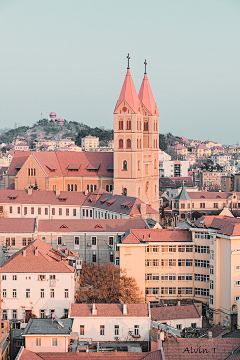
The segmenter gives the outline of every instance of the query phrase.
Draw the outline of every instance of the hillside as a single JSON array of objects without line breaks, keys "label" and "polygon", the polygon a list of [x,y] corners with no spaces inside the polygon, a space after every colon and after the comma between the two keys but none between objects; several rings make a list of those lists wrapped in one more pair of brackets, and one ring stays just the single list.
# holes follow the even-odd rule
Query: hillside
[{"label": "hillside", "polygon": [[0,135],[0,143],[10,144],[15,136],[24,136],[31,148],[35,140],[43,139],[54,139],[59,140],[65,138],[69,138],[75,141],[77,145],[81,145],[80,139],[88,135],[97,136],[103,144],[109,140],[113,139],[113,130],[104,130],[97,128],[92,128],[84,124],[72,121],[69,122],[65,120],[61,126],[56,122],[52,120],[43,119],[40,120],[31,127],[27,126],[18,127],[17,129],[12,129]]}]

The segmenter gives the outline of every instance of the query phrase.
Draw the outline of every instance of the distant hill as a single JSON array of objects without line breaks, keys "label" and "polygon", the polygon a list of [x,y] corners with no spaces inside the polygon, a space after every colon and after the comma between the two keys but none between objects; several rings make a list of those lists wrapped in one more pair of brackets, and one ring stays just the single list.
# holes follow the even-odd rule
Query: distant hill
[{"label": "distant hill", "polygon": [[109,140],[113,139],[113,130],[105,130],[97,128],[92,128],[85,124],[72,121],[69,122],[65,120],[63,124],[61,125],[56,122],[52,120],[42,119],[35,123],[32,127],[28,126],[21,126],[16,129],[12,129],[0,135],[0,143],[10,144],[14,137],[21,136],[25,137],[31,149],[35,141],[36,140],[45,139],[49,139],[59,140],[65,138],[69,138],[74,141],[75,141],[77,145],[81,146],[81,138],[90,135],[99,137],[99,139],[104,145]]}]

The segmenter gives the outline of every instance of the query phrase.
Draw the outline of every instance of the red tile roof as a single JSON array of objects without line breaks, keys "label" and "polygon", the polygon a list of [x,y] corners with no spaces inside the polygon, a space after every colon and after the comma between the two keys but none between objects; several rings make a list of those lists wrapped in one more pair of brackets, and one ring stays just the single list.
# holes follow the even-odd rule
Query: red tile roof
[{"label": "red tile roof", "polygon": [[122,241],[122,243],[126,244],[131,243],[136,243],[136,239],[137,239],[137,243],[146,242],[190,242],[192,241],[191,232],[188,230],[176,229],[178,230],[160,229],[151,229],[137,230],[129,229],[131,230],[127,231]]},{"label": "red tile roof", "polygon": [[182,306],[175,306],[155,307],[151,308],[151,317],[153,321],[161,321],[177,319],[183,319],[200,318],[200,316],[195,306],[193,305],[184,305]]},{"label": "red tile roof", "polygon": [[[118,360],[127,359],[139,360],[145,358],[146,353],[140,353],[120,352],[103,352],[105,353],[97,352],[91,352],[85,353],[87,352],[71,353],[61,353],[57,352],[53,353],[35,353],[24,349],[22,355],[18,360],[74,360],[87,359],[96,360],[101,359]],[[156,359],[161,360],[161,358]]]},{"label": "red tile roof", "polygon": [[0,233],[34,233],[35,229],[35,219],[33,218],[0,218]]},{"label": "red tile roof", "polygon": [[[210,340],[203,338],[179,338],[175,339],[169,339],[163,342],[163,348],[164,352],[165,360],[187,360],[185,359],[194,360],[207,360],[214,359],[219,360],[226,359],[235,350],[240,346],[240,339],[220,338],[214,338]],[[225,341],[230,340],[232,341]]]},{"label": "red tile roof", "polygon": [[131,76],[130,70],[128,68],[127,72],[122,88],[121,92],[116,105],[114,112],[116,111],[119,106],[124,101],[126,101],[128,104],[133,110],[136,113],[138,109],[139,103],[140,102]]},{"label": "red tile roof", "polygon": [[[124,232],[130,228],[145,229],[147,226],[144,220],[140,217],[133,217],[135,218],[123,219],[62,219],[64,220],[58,219],[39,220],[38,229],[39,233],[44,232],[60,232],[64,233],[73,232]],[[67,226],[62,229],[62,225]]]},{"label": "red tile roof", "polygon": [[225,333],[229,332],[228,328],[224,326],[220,325],[215,325],[211,328],[207,329],[204,335],[202,335],[202,338],[208,338],[208,332],[210,331],[212,332],[212,336],[213,338],[222,337],[222,335],[227,334]]},{"label": "red tile roof", "polygon": [[231,193],[223,192],[215,192],[202,191],[198,192],[188,192],[189,197],[192,199],[200,199],[213,200],[224,199],[224,200],[228,198],[228,197],[232,195]]},{"label": "red tile roof", "polygon": [[148,74],[144,74],[144,77],[141,86],[138,96],[140,101],[144,104],[151,114],[153,115],[155,114],[156,104],[149,82],[147,75]]},{"label": "red tile roof", "polygon": [[[2,273],[74,273],[74,268],[69,265],[63,261],[59,261],[59,256],[55,255],[51,249],[55,249],[53,247],[45,243],[41,240],[35,240],[28,245],[24,247],[13,255],[5,262],[1,268]],[[35,255],[35,250],[38,249],[38,256]],[[23,256],[23,250],[26,250],[26,256]]]},{"label": "red tile roof", "polygon": [[31,153],[30,151],[24,151],[26,152],[19,151],[15,151],[13,158],[9,167],[8,174],[9,175],[16,175],[18,172],[19,170],[15,168],[19,163],[23,164],[27,159]]},{"label": "red tile roof", "polygon": [[93,304],[71,304],[70,313],[70,317],[112,317],[148,317],[148,304],[127,304],[127,315],[123,315],[123,304],[95,304],[97,311],[97,315],[92,315],[92,310]]},{"label": "red tile roof", "polygon": [[208,150],[208,149],[205,145],[201,144],[198,145],[197,146],[196,144],[195,149],[199,149]]},{"label": "red tile roof", "polygon": [[228,216],[224,216],[218,215],[220,216],[203,216],[196,221],[195,221],[194,225],[200,228],[203,227],[203,223],[202,225],[201,222],[202,222],[206,223],[204,225],[209,228],[218,229],[217,234],[220,234],[230,236],[239,236],[240,234],[240,219]]}]

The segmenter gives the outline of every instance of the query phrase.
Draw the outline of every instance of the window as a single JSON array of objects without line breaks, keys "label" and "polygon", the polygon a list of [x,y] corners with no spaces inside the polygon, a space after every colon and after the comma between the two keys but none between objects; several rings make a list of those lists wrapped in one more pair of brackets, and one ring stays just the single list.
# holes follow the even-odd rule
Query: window
[{"label": "window", "polygon": [[15,320],[17,319],[17,310],[15,309],[13,310],[12,311],[12,319]]},{"label": "window", "polygon": [[3,320],[7,320],[7,310],[2,310],[2,318]]},{"label": "window", "polygon": [[96,239],[96,237],[92,237],[92,246],[96,246],[97,237]]},{"label": "window", "polygon": [[145,290],[145,294],[148,295],[158,295],[159,293],[159,288],[157,287],[147,287]]},{"label": "window", "polygon": [[127,139],[127,144],[126,148],[129,149],[131,149],[131,139]]},{"label": "window", "polygon": [[93,254],[92,257],[92,262],[95,263],[96,263],[96,254]]},{"label": "window", "polygon": [[193,293],[193,289],[189,287],[184,287],[182,288],[178,288],[178,295],[192,295]]},{"label": "window", "polygon": [[193,246],[189,245],[180,245],[182,246],[178,246],[178,252],[193,252]]},{"label": "window", "polygon": [[34,214],[34,207],[31,207],[31,214]]},{"label": "window", "polygon": [[41,339],[42,338],[39,337],[35,338],[35,345],[36,347],[40,347],[41,345]]},{"label": "window", "polygon": [[211,264],[210,266],[210,274],[213,275],[214,275],[214,268]]},{"label": "window", "polygon": [[118,127],[119,130],[123,130],[123,121],[121,119],[119,122],[119,129]]},{"label": "window", "polygon": [[52,208],[52,214],[54,217],[55,213],[55,208]]},{"label": "window", "polygon": [[148,281],[159,281],[159,274],[145,274],[145,280]]},{"label": "window", "polygon": [[9,212],[12,213],[12,206],[9,207]]},{"label": "window", "polygon": [[120,264],[120,259],[121,258],[117,257],[116,256],[115,261],[116,266],[119,266]]},{"label": "window", "polygon": [[2,297],[5,298],[7,297],[7,291],[8,290],[4,289],[2,291]]},{"label": "window", "polygon": [[73,216],[76,216],[76,209],[73,209]]},{"label": "window", "polygon": [[45,297],[44,289],[41,289],[40,292],[40,297],[43,298]]},{"label": "window", "polygon": [[113,246],[113,237],[109,237],[109,245],[112,246]]},{"label": "window", "polygon": [[122,149],[123,147],[123,139],[119,139],[119,148]]},{"label": "window", "polygon": [[161,290],[161,294],[164,295],[175,295],[176,293],[176,288],[174,287],[168,287],[170,288],[166,287],[162,287]]},{"label": "window", "polygon": [[194,277],[195,281],[205,282],[209,282],[209,275],[201,274],[195,274]]},{"label": "window", "polygon": [[45,208],[45,215],[48,215],[48,208]]},{"label": "window", "polygon": [[17,213],[20,214],[20,207],[17,207]]},{"label": "window", "polygon": [[57,347],[58,345],[58,339],[59,338],[56,337],[52,338],[52,345],[53,347]]},{"label": "window", "polygon": [[134,325],[134,336],[139,336],[139,325]]},{"label": "window", "polygon": [[[214,288],[214,281],[212,280],[210,280],[210,289],[213,290]],[[239,280],[239,284],[240,286],[240,282]],[[235,283],[236,285],[236,282]]]},{"label": "window", "polygon": [[200,203],[200,208],[205,208],[205,203]]},{"label": "window", "polygon": [[114,334],[115,336],[119,336],[119,325],[115,325],[114,328]]},{"label": "window", "polygon": [[24,207],[24,215],[27,215],[27,207]]},{"label": "window", "polygon": [[22,238],[22,246],[26,246],[27,240],[26,238]]},{"label": "window", "polygon": [[84,325],[80,325],[80,335],[84,335]]},{"label": "window", "polygon": [[126,196],[127,196],[127,188],[123,188],[123,195]]},{"label": "window", "polygon": [[178,281],[192,281],[193,279],[193,274],[178,274]]},{"label": "window", "polygon": [[127,161],[125,159],[123,162],[123,170],[127,170]]},{"label": "window", "polygon": [[210,255],[210,260],[214,260],[214,252],[215,251],[211,250]]},{"label": "window", "polygon": [[75,184],[75,191],[77,191],[77,184]]},{"label": "window", "polygon": [[148,121],[144,121],[144,131],[148,131]]},{"label": "window", "polygon": [[61,245],[62,243],[62,238],[63,237],[59,236],[57,238],[57,245]]},{"label": "window", "polygon": [[162,259],[161,262],[161,266],[164,267],[169,267],[176,266],[176,259]]},{"label": "window", "polygon": [[213,305],[213,295],[210,295],[210,305]]},{"label": "window", "polygon": [[13,275],[12,278],[13,281],[16,281],[17,279],[17,275]]},{"label": "window", "polygon": [[195,258],[195,267],[209,268],[209,261],[203,260],[196,260]]},{"label": "window", "polygon": [[191,323],[191,326],[194,330],[196,328],[197,324],[195,323]]},{"label": "window", "polygon": [[155,253],[159,252],[159,246],[157,245],[150,245],[146,247],[145,250],[145,251],[150,253],[155,252]]},{"label": "window", "polygon": [[214,203],[214,208],[218,208],[218,203]]},{"label": "window", "polygon": [[50,289],[50,298],[54,298],[54,289]]},{"label": "window", "polygon": [[15,238],[11,238],[11,246],[15,246]]},{"label": "window", "polygon": [[74,237],[74,241],[75,245],[79,245],[80,242],[79,237]]},{"label": "window", "polygon": [[41,209],[42,208],[38,207],[38,215],[41,215]]},{"label": "window", "polygon": [[66,208],[66,216],[69,216],[69,208]]},{"label": "window", "polygon": [[105,334],[105,326],[104,325],[100,325],[100,335],[104,336]]},{"label": "window", "polygon": [[69,310],[68,309],[64,309],[64,318],[68,318]]},{"label": "window", "polygon": [[193,260],[191,259],[179,259],[178,262],[178,266],[193,266]]},{"label": "window", "polygon": [[26,289],[26,298],[30,298],[30,289]]},{"label": "window", "polygon": [[159,260],[157,259],[147,259],[146,262],[146,266],[149,267],[158,267],[159,265]]},{"label": "window", "polygon": [[42,309],[40,311],[40,318],[45,318],[45,311],[46,310]]},{"label": "window", "polygon": [[[235,286],[240,286],[240,280],[235,280]],[[210,288],[211,288],[211,287],[210,286]]]},{"label": "window", "polygon": [[56,275],[49,275],[49,279],[52,280],[56,280]]},{"label": "window", "polygon": [[208,289],[196,288],[195,289],[194,293],[196,297],[197,296],[202,296],[209,297],[209,291]]},{"label": "window", "polygon": [[28,238],[28,244],[30,244],[32,240],[31,238]]},{"label": "window", "polygon": [[161,280],[164,281],[172,281],[176,280],[176,274],[164,274],[162,275],[161,276]]},{"label": "window", "polygon": [[55,309],[50,309],[50,316],[52,319],[52,315],[55,313]]},{"label": "window", "polygon": [[59,208],[59,214],[61,217],[62,213],[62,208]]},{"label": "window", "polygon": [[126,130],[131,130],[131,120],[127,120],[126,125]]},{"label": "window", "polygon": [[171,246],[173,245],[167,246],[169,245],[165,245],[163,246],[162,247],[162,252],[176,252],[176,246]]},{"label": "window", "polygon": [[69,297],[69,290],[67,289],[65,289],[64,293],[64,297],[67,298]]},{"label": "window", "polygon": [[182,324],[176,324],[176,329],[181,330],[182,328]]},{"label": "window", "polygon": [[183,203],[181,203],[181,209],[185,209],[185,204]]},{"label": "window", "polygon": [[6,245],[7,247],[10,246],[10,238],[6,238]]},{"label": "window", "polygon": [[13,289],[12,296],[13,298],[17,298],[17,290],[15,289]]},{"label": "window", "polygon": [[195,253],[210,253],[210,247],[208,246],[195,246]]}]

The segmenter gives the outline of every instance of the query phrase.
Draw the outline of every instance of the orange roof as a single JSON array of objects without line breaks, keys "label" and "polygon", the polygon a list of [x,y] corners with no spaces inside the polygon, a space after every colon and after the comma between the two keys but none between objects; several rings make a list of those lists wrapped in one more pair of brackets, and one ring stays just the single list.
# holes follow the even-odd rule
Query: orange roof
[{"label": "orange roof", "polygon": [[18,172],[20,168],[17,169],[16,166],[20,164],[22,164],[22,166],[27,159],[31,153],[30,151],[24,151],[26,152],[19,151],[15,151],[13,158],[9,167],[8,174],[9,175],[16,175]]},{"label": "orange roof", "polygon": [[[38,239],[32,242],[28,245],[24,247],[13,255],[5,262],[1,268],[1,273],[66,273],[73,273],[75,269],[63,261],[59,261],[59,256],[52,251],[53,247]],[[23,250],[26,250],[26,256],[23,256]],[[38,254],[36,257],[35,250],[38,249]],[[57,251],[57,249],[54,250]]]},{"label": "orange roof", "polygon": [[127,231],[125,236],[121,242],[125,244],[132,243],[157,242],[185,242],[183,241],[191,242],[192,240],[191,233],[189,230],[175,229],[177,230],[161,229],[145,229],[139,230],[129,229],[131,230]]},{"label": "orange roof", "polygon": [[156,105],[151,88],[149,82],[147,75],[148,74],[144,74],[144,76],[139,93],[138,95],[139,99],[146,107],[152,115],[155,114]]},{"label": "orange roof", "polygon": [[146,304],[127,304],[127,315],[123,315],[123,304],[95,304],[97,312],[97,315],[92,315],[92,304],[71,304],[70,313],[70,317],[92,317],[90,316],[97,317],[123,317],[121,316],[127,317],[125,316],[132,317],[148,317],[148,305]]},{"label": "orange roof", "polygon": [[[145,357],[147,353],[140,353],[120,352],[88,352],[70,353],[72,352],[64,353],[55,352],[47,353],[49,352],[41,353],[35,353],[25,349],[24,348],[19,360],[71,360],[90,359],[95,360],[102,359],[117,360],[126,359],[139,360]],[[159,357],[156,359],[161,360],[161,358]]]},{"label": "orange roof", "polygon": [[126,101],[133,110],[135,112],[137,112],[139,103],[139,99],[133,82],[130,71],[128,68],[127,72],[122,88],[121,92],[114,111],[115,112],[119,106],[123,101]]},{"label": "orange roof", "polygon": [[0,233],[34,233],[35,229],[35,218],[0,218]]},{"label": "orange roof", "polygon": [[182,306],[175,306],[155,307],[151,308],[151,317],[153,321],[163,321],[177,319],[185,319],[196,318],[200,318],[200,316],[195,306],[193,305],[186,305]]}]

